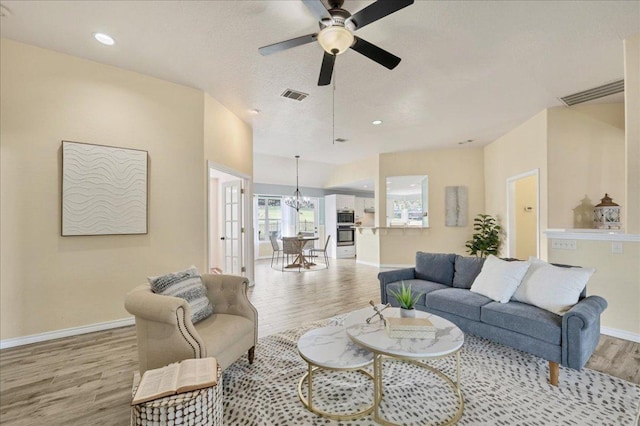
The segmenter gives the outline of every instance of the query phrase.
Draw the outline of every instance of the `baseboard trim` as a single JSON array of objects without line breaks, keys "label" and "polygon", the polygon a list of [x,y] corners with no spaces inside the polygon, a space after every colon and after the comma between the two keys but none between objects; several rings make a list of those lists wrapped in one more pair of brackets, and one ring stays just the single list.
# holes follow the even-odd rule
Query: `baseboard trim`
[{"label": "baseboard trim", "polygon": [[378,266],[381,268],[395,268],[393,269],[402,268],[411,268],[416,266],[413,264],[382,264]]},{"label": "baseboard trim", "polygon": [[380,268],[380,264],[379,263],[366,261],[356,259],[356,263],[359,264],[371,266]]},{"label": "baseboard trim", "polygon": [[106,330],[128,326],[135,324],[135,317],[127,318],[82,326],[58,330],[9,339],[0,340],[0,350],[20,346],[46,341]]},{"label": "baseboard trim", "polygon": [[614,337],[634,342],[640,343],[640,334],[630,332],[623,330],[607,327],[600,327],[601,334],[603,334]]}]

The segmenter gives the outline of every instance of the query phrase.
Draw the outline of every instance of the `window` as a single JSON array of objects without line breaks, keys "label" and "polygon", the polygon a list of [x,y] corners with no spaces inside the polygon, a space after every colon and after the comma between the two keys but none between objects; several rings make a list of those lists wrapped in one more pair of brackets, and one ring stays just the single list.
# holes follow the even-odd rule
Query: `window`
[{"label": "window", "polygon": [[257,196],[257,219],[258,225],[257,229],[259,241],[268,241],[270,236],[272,235],[280,238],[282,234],[282,222],[281,201],[281,197],[273,197]]}]

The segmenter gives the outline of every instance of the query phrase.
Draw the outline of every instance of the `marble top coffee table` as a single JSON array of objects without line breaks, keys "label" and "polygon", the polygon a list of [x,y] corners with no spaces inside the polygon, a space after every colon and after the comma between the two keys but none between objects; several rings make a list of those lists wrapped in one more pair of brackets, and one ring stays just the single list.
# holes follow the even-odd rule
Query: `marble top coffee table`
[{"label": "marble top coffee table", "polygon": [[[344,322],[344,327],[348,336],[358,345],[373,352],[374,380],[374,419],[378,422],[385,425],[395,425],[380,416],[379,406],[383,396],[382,380],[383,376],[383,358],[405,361],[422,367],[438,376],[451,387],[458,401],[458,409],[452,417],[439,424],[448,425],[456,423],[461,417],[464,409],[464,401],[460,387],[460,356],[459,352],[464,342],[464,334],[458,327],[446,319],[421,311],[416,311],[416,318],[428,318],[436,328],[436,335],[435,339],[421,338],[389,338],[384,323],[377,316],[368,323],[366,321],[373,313],[372,308],[364,308],[348,314]],[[456,356],[456,378],[455,382],[441,371],[421,361],[446,357],[452,355]],[[389,308],[383,311],[384,318],[401,316],[398,308]]]},{"label": "marble top coffee table", "polygon": [[[357,412],[345,414],[337,414],[317,409],[313,405],[313,373],[320,369],[344,371],[357,371],[372,379],[372,374],[364,368],[373,362],[373,354],[369,351],[351,341],[342,326],[332,326],[312,330],[304,334],[299,340],[297,345],[300,356],[308,363],[308,372],[299,380],[298,391],[299,398],[308,410],[325,417],[336,420],[351,420],[370,414],[373,409],[373,404]],[[307,380],[307,396],[305,397],[302,388],[305,380]]]}]

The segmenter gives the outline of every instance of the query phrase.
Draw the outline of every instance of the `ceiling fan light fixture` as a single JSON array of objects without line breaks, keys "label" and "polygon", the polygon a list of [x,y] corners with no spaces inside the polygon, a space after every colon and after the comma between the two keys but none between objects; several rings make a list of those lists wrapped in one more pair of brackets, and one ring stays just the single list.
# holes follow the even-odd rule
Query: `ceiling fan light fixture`
[{"label": "ceiling fan light fixture", "polygon": [[354,37],[351,31],[342,26],[333,25],[322,29],[317,36],[317,40],[326,52],[335,55],[343,53],[353,45],[354,41]]}]

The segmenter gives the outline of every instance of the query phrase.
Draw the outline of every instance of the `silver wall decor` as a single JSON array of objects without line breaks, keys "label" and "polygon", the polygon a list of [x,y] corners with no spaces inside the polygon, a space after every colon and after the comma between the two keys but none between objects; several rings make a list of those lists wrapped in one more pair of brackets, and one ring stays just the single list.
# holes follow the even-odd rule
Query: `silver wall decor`
[{"label": "silver wall decor", "polygon": [[468,204],[468,195],[466,186],[447,186],[445,189],[445,226],[462,227],[467,226]]},{"label": "silver wall decor", "polygon": [[132,234],[147,234],[147,151],[63,141],[62,146],[62,236]]}]

